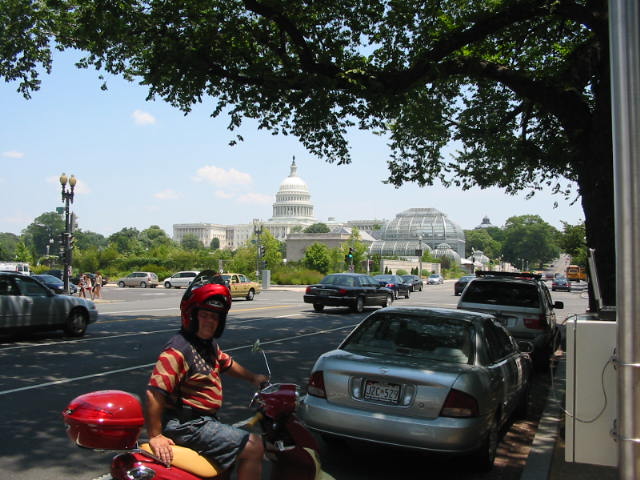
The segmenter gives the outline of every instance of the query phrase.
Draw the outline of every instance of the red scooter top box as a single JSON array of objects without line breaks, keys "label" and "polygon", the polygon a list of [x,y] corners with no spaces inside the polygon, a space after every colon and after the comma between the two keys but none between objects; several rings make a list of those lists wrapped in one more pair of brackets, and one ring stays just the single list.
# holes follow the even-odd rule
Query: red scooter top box
[{"label": "red scooter top box", "polygon": [[111,450],[121,450],[134,448],[144,424],[144,417],[141,404],[137,396],[120,390],[102,390],[81,395],[72,400],[66,409],[62,412],[68,436],[78,445],[85,448]]}]

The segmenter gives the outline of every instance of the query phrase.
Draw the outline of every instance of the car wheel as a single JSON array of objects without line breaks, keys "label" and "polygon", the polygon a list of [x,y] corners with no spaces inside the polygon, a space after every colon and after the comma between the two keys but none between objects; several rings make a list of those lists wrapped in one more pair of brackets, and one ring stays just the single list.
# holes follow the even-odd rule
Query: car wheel
[{"label": "car wheel", "polygon": [[356,300],[356,302],[353,308],[354,311],[358,313],[362,313],[364,309],[364,298],[362,297],[358,297]]},{"label": "car wheel", "polygon": [[86,315],[82,311],[78,310],[73,310],[69,313],[64,330],[67,335],[74,337],[79,337],[83,336],[86,330],[87,326],[87,322]]},{"label": "car wheel", "polygon": [[392,294],[388,294],[386,297],[386,298],[382,305],[384,307],[391,306],[393,302],[393,296]]},{"label": "car wheel", "polygon": [[171,283],[169,282],[165,282],[164,284],[164,288],[169,289],[171,288]]},{"label": "car wheel", "polygon": [[250,289],[246,297],[245,296],[246,300],[251,301],[254,299],[255,293],[254,289]]},{"label": "car wheel", "polygon": [[314,311],[318,312],[322,312],[324,309],[324,305],[316,303],[314,304],[313,305]]},{"label": "car wheel", "polygon": [[405,298],[407,299],[410,298],[410,294],[408,289],[405,294]]},{"label": "car wheel", "polygon": [[141,282],[139,286],[141,287],[139,288],[147,288],[147,286],[146,282]]},{"label": "car wheel", "polygon": [[125,283],[123,281],[119,281],[118,283],[118,287],[123,288],[125,287]]},{"label": "car wheel", "polygon": [[474,470],[481,472],[487,472],[491,470],[495,460],[498,443],[498,433],[499,435],[497,420],[494,418],[487,434],[480,449],[474,453],[471,459]]}]

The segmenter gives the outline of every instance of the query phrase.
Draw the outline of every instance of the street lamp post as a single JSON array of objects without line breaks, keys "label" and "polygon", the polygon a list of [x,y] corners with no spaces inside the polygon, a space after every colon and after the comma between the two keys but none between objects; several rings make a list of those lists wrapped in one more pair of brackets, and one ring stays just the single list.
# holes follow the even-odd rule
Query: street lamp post
[{"label": "street lamp post", "polygon": [[263,225],[261,221],[257,219],[253,220],[254,229],[254,233],[256,236],[256,247],[257,251],[256,262],[256,271],[258,279],[259,281],[260,277],[260,272],[261,270],[260,265],[262,254],[261,256],[262,250],[261,239],[260,239],[262,232]]},{"label": "street lamp post", "polygon": [[[63,248],[64,253],[63,264],[64,264],[63,275],[64,290],[66,294],[70,293],[69,285],[71,264],[72,264],[71,236],[72,232],[71,218],[69,208],[70,203],[73,203],[74,195],[74,191],[77,181],[76,177],[73,174],[68,178],[65,173],[62,173],[59,179],[61,186],[61,190],[62,200],[65,205],[65,226]],[[66,187],[68,182],[69,188]]]},{"label": "street lamp post", "polygon": [[419,245],[418,254],[419,252],[418,258],[419,262],[419,266],[418,275],[421,281],[422,281],[422,255],[423,257],[422,243],[423,235],[419,233],[418,237]]}]

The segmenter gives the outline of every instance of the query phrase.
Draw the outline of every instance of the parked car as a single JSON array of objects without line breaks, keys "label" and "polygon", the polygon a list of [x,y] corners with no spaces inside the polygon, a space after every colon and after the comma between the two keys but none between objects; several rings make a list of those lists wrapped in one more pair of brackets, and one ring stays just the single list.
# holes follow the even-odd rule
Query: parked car
[{"label": "parked car", "polygon": [[423,280],[417,275],[401,275],[401,276],[406,283],[410,283],[410,290],[413,292],[418,291],[422,291],[423,287]]},{"label": "parked car", "polygon": [[564,308],[563,302],[552,300],[548,287],[539,275],[522,273],[477,271],[477,278],[470,282],[463,292],[457,306],[460,309],[491,313],[498,319],[517,340],[527,340],[534,344],[534,362],[539,369],[548,366],[549,357],[557,348],[560,334],[556,321],[555,310]]},{"label": "parked car", "polygon": [[[55,276],[48,274],[33,274],[32,277],[37,279],[43,283],[49,288],[58,294],[62,294],[66,293],[64,289],[64,282],[59,278]],[[71,295],[75,294],[78,290],[77,286],[72,283],[69,283],[69,291]]]},{"label": "parked car", "polygon": [[338,273],[325,276],[320,283],[308,286],[304,294],[304,302],[313,304],[315,312],[322,312],[325,306],[340,307],[348,307],[357,312],[362,312],[366,306],[381,306],[385,307],[392,304],[394,297],[394,292],[390,289],[381,285],[379,281],[368,275],[352,273]]},{"label": "parked car", "polygon": [[155,288],[158,284],[158,278],[156,274],[152,272],[133,272],[125,277],[121,278],[117,281],[117,286],[121,288],[128,287]]},{"label": "parked car", "polygon": [[163,280],[164,288],[184,288],[188,287],[199,272],[200,271],[180,271]]},{"label": "parked car", "polygon": [[382,285],[390,289],[394,292],[394,299],[396,299],[400,296],[403,296],[408,299],[410,295],[411,285],[402,278],[401,276],[392,274],[380,274],[373,277],[375,279]]},{"label": "parked car", "polygon": [[572,286],[571,282],[566,278],[562,277],[557,277],[552,280],[552,291],[564,291],[571,292]]},{"label": "parked car", "polygon": [[50,330],[63,329],[67,335],[78,337],[84,335],[88,324],[96,322],[98,314],[95,304],[91,300],[65,295],[58,295],[39,280],[22,274],[0,272],[0,329],[7,331],[18,330]]},{"label": "parked car", "polygon": [[489,470],[493,463],[501,429],[512,415],[525,416],[527,411],[531,361],[528,354],[521,351],[512,336],[490,315],[451,309],[395,306],[375,311],[357,326],[336,349],[321,355],[312,369],[306,395],[301,404],[301,416],[306,425],[330,442],[337,437],[437,453],[469,455],[478,470]]},{"label": "parked car", "polygon": [[222,273],[221,276],[227,283],[233,298],[244,298],[249,301],[253,300],[256,294],[261,293],[261,285],[257,282],[252,281],[243,274],[235,273]]},{"label": "parked car", "polygon": [[428,277],[427,282],[429,285],[438,284],[442,284],[444,283],[444,279],[442,275],[438,274],[432,274]]},{"label": "parked car", "polygon": [[468,283],[476,277],[475,275],[465,275],[457,280],[454,284],[454,295],[458,296],[459,295],[460,295]]}]

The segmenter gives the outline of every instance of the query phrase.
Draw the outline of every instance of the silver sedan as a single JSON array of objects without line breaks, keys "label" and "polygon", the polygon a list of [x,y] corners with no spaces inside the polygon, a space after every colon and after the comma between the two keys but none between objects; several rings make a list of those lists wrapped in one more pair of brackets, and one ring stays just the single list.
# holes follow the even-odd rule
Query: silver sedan
[{"label": "silver sedan", "polygon": [[87,325],[96,321],[98,314],[95,304],[91,300],[64,295],[58,295],[38,280],[28,276],[12,273],[0,272],[0,331],[27,330],[48,330],[63,329],[67,335],[78,337],[84,335]]},{"label": "silver sedan", "polygon": [[307,394],[302,403],[301,415],[306,424],[329,441],[337,437],[440,453],[469,455],[478,470],[489,470],[493,465],[501,428],[514,413],[524,416],[527,407],[531,361],[528,353],[524,353],[505,329],[490,315],[458,310],[417,307],[388,307],[372,313],[334,350],[324,354],[318,359],[311,373]]}]

